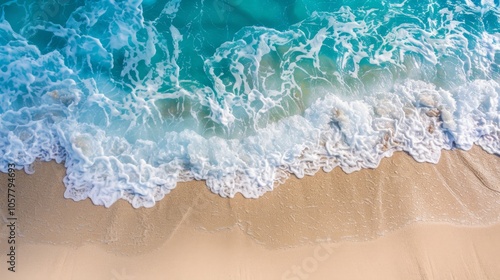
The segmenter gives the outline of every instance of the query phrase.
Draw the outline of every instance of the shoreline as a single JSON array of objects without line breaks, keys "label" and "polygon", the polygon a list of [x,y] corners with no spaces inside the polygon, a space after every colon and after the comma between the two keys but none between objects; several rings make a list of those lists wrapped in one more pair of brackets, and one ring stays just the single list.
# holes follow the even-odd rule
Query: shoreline
[{"label": "shoreline", "polygon": [[[63,198],[65,188],[62,182],[65,170],[63,165],[52,162],[36,162],[34,175],[17,172],[17,210],[18,222],[17,235],[20,272],[15,277],[35,277],[42,271],[50,279],[119,279],[110,274],[112,269],[130,268],[136,279],[162,279],[163,275],[171,275],[166,279],[243,279],[223,273],[225,268],[234,271],[240,265],[248,279],[305,279],[295,274],[282,277],[279,273],[306,259],[314,263],[310,257],[318,247],[326,244],[345,249],[333,249],[330,259],[323,261],[316,260],[318,268],[306,279],[325,279],[326,275],[337,275],[339,279],[349,279],[349,273],[359,274],[359,278],[370,276],[388,279],[422,279],[418,268],[425,265],[429,279],[444,279],[430,275],[441,275],[450,269],[460,280],[463,274],[484,279],[500,272],[500,268],[480,266],[494,257],[494,252],[500,249],[500,157],[489,154],[476,146],[469,151],[443,151],[439,164],[419,163],[403,152],[394,153],[392,157],[383,159],[379,167],[346,174],[340,168],[299,179],[293,176],[274,190],[257,199],[247,199],[240,195],[233,198],[223,198],[210,192],[203,181],[182,182],[152,208],[134,208],[126,201],[120,200],[109,208],[94,205],[89,199],[77,202]],[[355,270],[356,259],[363,263],[372,254],[381,254],[381,266],[368,266],[364,272]],[[3,225],[0,231],[2,253],[6,248],[7,226]],[[404,261],[408,275],[390,265],[391,261]],[[463,271],[458,264],[462,261],[474,261],[473,271]],[[440,264],[442,258],[450,259],[443,267],[425,264],[427,257]],[[50,271],[51,264],[73,263],[74,272],[63,266]],[[133,263],[152,267],[143,276]],[[204,269],[213,270],[214,278],[203,277]],[[5,213],[6,201],[0,200],[1,213]],[[174,262],[163,266],[157,258]],[[0,181],[7,181],[6,174],[0,174]],[[223,262],[227,262],[236,267],[227,268]],[[8,271],[0,268],[0,276]],[[395,256],[403,254],[404,258],[400,260]],[[90,273],[94,268],[98,276]],[[42,263],[49,267],[41,268]]]}]

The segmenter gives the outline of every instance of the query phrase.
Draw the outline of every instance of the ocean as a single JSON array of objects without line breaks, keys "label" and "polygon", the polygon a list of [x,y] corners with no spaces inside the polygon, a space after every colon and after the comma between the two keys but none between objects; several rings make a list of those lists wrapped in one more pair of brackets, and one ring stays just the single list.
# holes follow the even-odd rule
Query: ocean
[{"label": "ocean", "polygon": [[284,182],[291,174],[300,177],[339,168],[349,173],[365,168],[377,168],[382,158],[389,157],[396,151],[404,151],[420,162],[438,163],[442,149],[470,149],[474,144],[493,154],[500,155],[500,0],[378,0],[325,1],[295,0],[169,0],[91,1],[49,0],[0,0],[0,171],[7,172],[10,163],[32,174],[36,160],[63,162],[67,170],[64,197],[76,200],[91,199],[94,204],[108,207],[121,198],[137,207],[152,207],[182,181],[204,180],[211,191],[224,197],[232,197],[238,193],[248,198],[257,198]]}]

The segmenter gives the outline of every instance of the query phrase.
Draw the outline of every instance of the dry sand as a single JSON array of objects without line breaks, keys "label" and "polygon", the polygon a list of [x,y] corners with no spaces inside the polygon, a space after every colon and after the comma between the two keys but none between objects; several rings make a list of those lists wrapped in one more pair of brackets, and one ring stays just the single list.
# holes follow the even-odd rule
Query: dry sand
[{"label": "dry sand", "polygon": [[418,163],[404,153],[396,153],[393,157],[383,160],[379,168],[345,175],[340,169],[301,179],[292,178],[275,190],[256,200],[242,198],[224,199],[209,192],[202,182],[183,183],[151,209],[133,209],[126,201],[120,201],[108,209],[94,205],[88,200],[76,202],[63,198],[64,188],[62,181],[64,166],[53,163],[36,163],[34,176],[17,171],[16,190],[17,206],[16,273],[7,271],[7,237],[6,174],[0,174],[0,212],[3,219],[0,234],[0,279],[223,279],[500,279],[500,163],[500,158],[475,147],[470,151],[444,151],[438,165]]}]

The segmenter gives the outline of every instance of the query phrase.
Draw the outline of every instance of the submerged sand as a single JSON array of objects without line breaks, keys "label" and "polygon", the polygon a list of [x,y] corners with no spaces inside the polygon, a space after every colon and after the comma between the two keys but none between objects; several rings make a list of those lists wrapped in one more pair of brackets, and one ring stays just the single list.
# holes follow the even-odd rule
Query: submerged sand
[{"label": "submerged sand", "polygon": [[[293,178],[257,200],[240,197],[230,199],[222,198],[208,191],[203,182],[182,183],[153,208],[133,209],[128,202],[120,201],[110,207],[95,206],[88,200],[76,202],[63,198],[64,188],[62,182],[65,172],[64,167],[53,162],[35,164],[36,174],[27,175],[20,171],[16,172],[17,258],[17,273],[7,272],[6,194],[0,204],[3,219],[0,242],[1,256],[0,279],[495,279],[500,273],[497,254],[500,250],[500,158],[475,147],[469,151],[444,151],[439,164],[418,163],[404,153],[397,153],[392,157],[383,160],[378,168],[346,174],[338,168],[329,173],[320,172],[314,176],[301,179]],[[1,194],[6,193],[7,175],[0,174]]]}]

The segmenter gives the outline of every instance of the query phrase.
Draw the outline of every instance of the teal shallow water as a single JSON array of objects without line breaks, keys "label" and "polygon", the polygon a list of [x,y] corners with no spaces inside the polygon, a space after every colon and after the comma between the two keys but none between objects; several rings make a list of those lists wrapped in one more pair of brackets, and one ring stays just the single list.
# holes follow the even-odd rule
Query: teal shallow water
[{"label": "teal shallow water", "polygon": [[347,172],[377,167],[381,159],[399,150],[406,151],[419,161],[437,162],[442,149],[468,149],[475,143],[491,153],[500,154],[500,10],[498,1],[253,1],[231,0],[194,1],[181,0],[117,1],[13,1],[0,3],[0,169],[5,172],[9,163],[14,163],[30,172],[35,159],[64,161],[67,168],[65,196],[77,200],[90,197],[95,204],[110,205],[120,198],[128,200],[136,207],[151,206],[174,188],[178,181],[205,179],[210,190],[223,196],[232,196],[239,192],[248,197],[258,197],[292,174],[300,177],[313,174],[321,168],[327,171],[338,166]]}]

